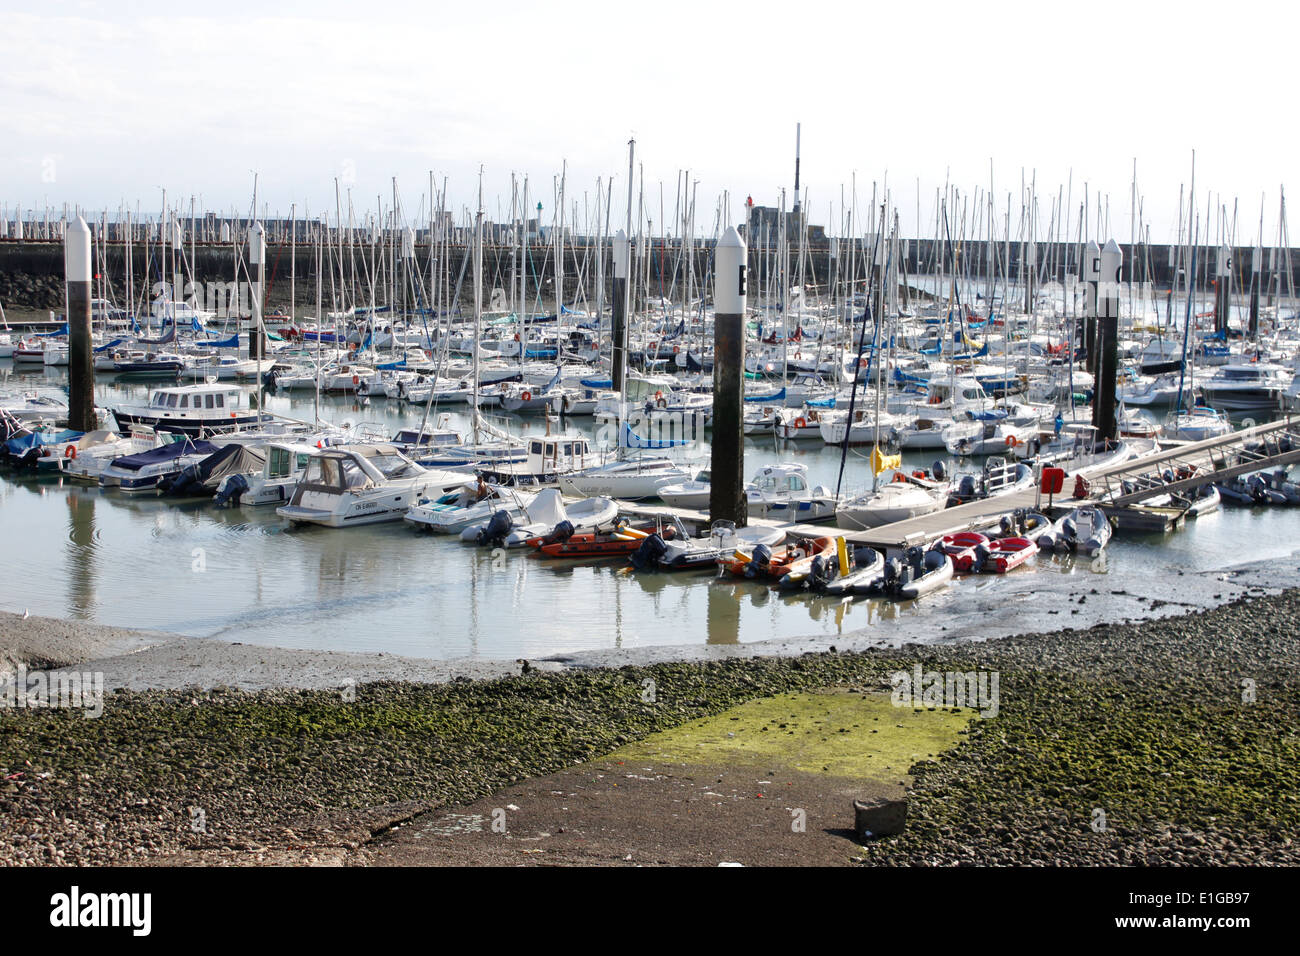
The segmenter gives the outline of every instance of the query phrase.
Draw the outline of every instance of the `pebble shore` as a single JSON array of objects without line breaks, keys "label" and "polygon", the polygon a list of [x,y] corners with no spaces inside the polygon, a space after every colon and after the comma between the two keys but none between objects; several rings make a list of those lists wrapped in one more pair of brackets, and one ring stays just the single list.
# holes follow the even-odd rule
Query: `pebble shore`
[{"label": "pebble shore", "polygon": [[[884,690],[896,670],[990,670],[1000,674],[1000,712],[985,720],[974,713],[958,748],[913,767],[906,833],[867,844],[863,864],[1161,864],[1297,864],[1300,851],[1292,837],[1300,820],[1300,632],[1300,591],[1291,590],[1159,620],[1010,637],[976,644],[912,645],[891,649],[531,672],[497,678],[427,683],[384,681],[332,689],[117,690],[107,695],[101,718],[63,710],[0,709],[0,864],[245,863],[365,863],[368,845],[395,825],[434,809],[464,804],[521,781],[602,756],[633,740],[759,697],[830,685]],[[655,700],[642,700],[645,680],[654,680]]]}]

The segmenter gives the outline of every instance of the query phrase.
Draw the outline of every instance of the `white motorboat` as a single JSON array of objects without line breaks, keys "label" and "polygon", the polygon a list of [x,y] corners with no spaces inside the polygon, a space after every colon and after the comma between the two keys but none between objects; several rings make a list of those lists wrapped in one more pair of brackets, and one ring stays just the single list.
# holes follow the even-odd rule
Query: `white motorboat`
[{"label": "white motorboat", "polygon": [[1280,410],[1284,405],[1283,398],[1291,384],[1295,372],[1280,365],[1263,362],[1228,364],[1219,367],[1211,379],[1202,382],[1201,390],[1208,404],[1229,411],[1259,412]]},{"label": "white motorboat", "polygon": [[162,444],[144,451],[119,457],[102,467],[97,478],[100,488],[114,488],[126,494],[135,494],[154,491],[160,480],[176,475],[189,466],[197,464],[218,450],[217,446],[205,441],[185,437],[178,441]]},{"label": "white motorboat", "polygon": [[483,527],[499,512],[513,517],[521,517],[537,495],[514,488],[489,484],[462,477],[462,486],[435,497],[423,497],[415,501],[407,510],[403,520],[420,530],[441,534],[457,534],[471,527],[477,529]]},{"label": "white motorboat", "polygon": [[618,517],[618,506],[612,499],[601,497],[588,498],[566,504],[557,489],[549,488],[537,493],[525,507],[521,516],[495,517],[490,521],[467,526],[461,533],[461,540],[509,548],[522,547],[534,538],[546,537],[554,541],[565,540],[574,534],[591,532],[600,527],[612,525]]},{"label": "white motorboat", "polygon": [[1106,515],[1096,506],[1088,505],[1072,510],[1039,535],[1035,541],[1041,551],[1078,552],[1095,557],[1102,551],[1112,534],[1112,527]]},{"label": "white motorboat", "polygon": [[465,474],[423,469],[390,444],[356,444],[326,448],[313,455],[287,504],[277,508],[277,514],[295,524],[315,524],[336,528],[401,520],[411,504],[422,496],[436,497],[460,488],[465,482]]},{"label": "white motorboat", "polygon": [[[294,489],[306,470],[311,459],[319,450],[316,446],[297,442],[270,442],[265,445],[266,461],[261,474],[246,480],[247,489],[243,490],[224,485],[218,489],[218,497],[227,493],[235,503],[248,506],[280,505],[288,501]],[[233,475],[229,485],[238,484]]]}]

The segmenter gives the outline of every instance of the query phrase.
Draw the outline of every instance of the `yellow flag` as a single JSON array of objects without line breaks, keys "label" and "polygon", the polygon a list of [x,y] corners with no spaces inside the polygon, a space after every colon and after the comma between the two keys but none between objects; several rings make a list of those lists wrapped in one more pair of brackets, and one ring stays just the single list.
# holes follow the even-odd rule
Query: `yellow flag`
[{"label": "yellow flag", "polygon": [[901,468],[901,454],[897,455],[883,455],[878,445],[873,449],[872,458],[873,472],[877,475],[887,470]]}]

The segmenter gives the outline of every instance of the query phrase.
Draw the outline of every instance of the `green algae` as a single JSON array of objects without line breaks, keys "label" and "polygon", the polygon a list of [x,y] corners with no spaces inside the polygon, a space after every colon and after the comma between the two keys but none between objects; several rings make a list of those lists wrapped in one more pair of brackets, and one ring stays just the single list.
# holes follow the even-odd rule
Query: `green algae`
[{"label": "green algae", "polygon": [[792,693],[750,701],[714,716],[694,720],[672,729],[661,731],[615,752],[608,759],[627,763],[648,762],[764,767],[782,766],[796,771],[898,783],[913,764],[934,758],[956,744],[975,712],[955,709],[895,707],[888,694],[851,692],[844,687],[819,691]]}]

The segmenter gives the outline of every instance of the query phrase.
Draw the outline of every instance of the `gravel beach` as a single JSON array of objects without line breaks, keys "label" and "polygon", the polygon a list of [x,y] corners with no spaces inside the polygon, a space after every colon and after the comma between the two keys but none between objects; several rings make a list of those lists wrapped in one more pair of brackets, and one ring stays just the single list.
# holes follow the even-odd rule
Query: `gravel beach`
[{"label": "gravel beach", "polygon": [[[851,839],[852,811],[845,799],[839,858],[869,864],[1183,864],[1300,862],[1293,835],[1300,820],[1300,758],[1299,590],[1268,594],[1256,588],[1218,608],[1142,622],[1018,636],[983,642],[638,664],[620,667],[416,662],[379,655],[322,655],[225,645],[232,673],[258,673],[253,688],[131,689],[131,662],[162,658],[139,673],[167,670],[179,682],[196,659],[169,636],[9,617],[0,620],[0,654],[7,662],[68,667],[96,657],[117,675],[98,719],[70,710],[0,707],[0,861],[7,864],[256,863],[361,864],[385,859],[403,831],[552,774],[589,765],[632,741],[771,695],[833,686],[888,693],[890,673],[912,669],[998,672],[1001,680],[998,716],[971,718],[958,746],[910,768],[906,833],[859,846]],[[631,819],[630,795],[607,791],[598,810],[609,819]],[[487,849],[447,856],[433,862],[492,862]],[[790,848],[766,857],[756,849],[753,862],[791,862]],[[601,862],[590,855],[560,855],[533,862]],[[275,687],[276,675],[301,677],[309,687]],[[1105,594],[1079,594],[1077,604],[1105,602]],[[827,862],[825,841],[805,863]],[[658,689],[654,701],[643,699],[647,679]],[[664,851],[664,861],[704,862]],[[720,816],[711,826],[734,827],[737,820]]]}]

